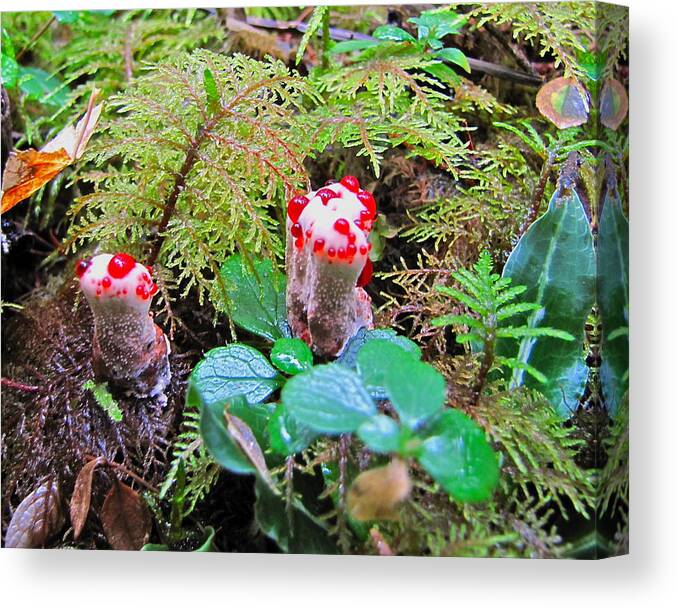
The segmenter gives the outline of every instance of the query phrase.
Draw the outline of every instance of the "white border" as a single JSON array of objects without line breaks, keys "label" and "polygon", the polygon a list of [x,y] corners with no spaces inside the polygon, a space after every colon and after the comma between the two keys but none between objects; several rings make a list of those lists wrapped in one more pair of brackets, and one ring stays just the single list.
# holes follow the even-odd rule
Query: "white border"
[{"label": "white border", "polygon": [[[627,0],[631,8],[631,129],[633,145],[631,158],[632,390],[632,478],[631,557],[596,562],[445,559],[386,559],[307,556],[143,554],[137,553],[0,550],[0,597],[12,607],[112,607],[149,605],[154,607],[203,606],[284,608],[433,607],[538,607],[578,609],[597,607],[676,607],[678,503],[676,437],[678,433],[678,401],[676,397],[676,268],[678,167],[676,163],[678,107],[677,67],[678,3],[671,0]],[[73,1],[3,0],[1,10],[191,6],[197,3],[184,1]],[[265,1],[247,4],[271,5],[292,3]]]}]

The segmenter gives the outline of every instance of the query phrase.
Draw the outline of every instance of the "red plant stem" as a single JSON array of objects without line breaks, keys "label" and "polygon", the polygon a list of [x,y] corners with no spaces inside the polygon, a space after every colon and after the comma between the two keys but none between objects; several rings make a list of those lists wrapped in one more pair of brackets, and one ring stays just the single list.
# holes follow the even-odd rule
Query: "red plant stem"
[{"label": "red plant stem", "polygon": [[15,381],[2,377],[0,380],[0,385],[28,393],[35,393],[40,391],[40,387],[32,385],[29,385]]},{"label": "red plant stem", "polygon": [[186,155],[184,162],[179,172],[176,177],[173,188],[164,206],[163,214],[158,224],[158,233],[148,260],[148,265],[153,266],[156,262],[165,238],[164,234],[166,230],[170,220],[174,213],[178,199],[185,185],[187,177],[198,157],[198,148],[201,145],[205,135],[205,129],[200,128]]},{"label": "red plant stem", "polygon": [[518,239],[526,232],[529,227],[538,217],[541,210],[541,204],[544,194],[545,189],[552,171],[554,162],[554,156],[550,152],[542,168],[538,182],[534,192],[529,212],[525,220],[521,226],[518,233]]},{"label": "red plant stem", "polygon": [[[159,492],[157,488],[147,482],[136,474],[132,472],[126,468],[122,465],[111,461],[105,460],[100,464],[103,466],[108,466],[119,471],[125,475],[131,478],[139,484],[148,490],[152,492],[157,494]],[[87,459],[88,463],[96,458],[92,456],[88,456]]]}]

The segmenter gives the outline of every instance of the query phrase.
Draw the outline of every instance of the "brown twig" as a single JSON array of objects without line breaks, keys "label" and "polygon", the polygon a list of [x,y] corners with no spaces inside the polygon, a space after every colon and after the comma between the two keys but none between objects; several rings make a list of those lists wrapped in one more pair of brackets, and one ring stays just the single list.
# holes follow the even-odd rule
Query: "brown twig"
[{"label": "brown twig", "polygon": [[40,391],[40,387],[33,385],[29,385],[3,377],[0,379],[0,383],[2,386],[10,388],[29,393],[36,393]]},{"label": "brown twig", "polygon": [[42,27],[38,30],[24,47],[16,54],[15,59],[18,62],[22,57],[33,45],[49,28],[56,19],[56,16],[53,15],[49,20],[44,23]]},{"label": "brown twig", "polygon": [[530,207],[528,214],[520,228],[518,234],[518,238],[522,236],[531,225],[538,217],[541,210],[541,205],[545,189],[551,174],[555,160],[555,156],[553,152],[549,152],[548,156],[543,165],[537,185],[534,191]]}]

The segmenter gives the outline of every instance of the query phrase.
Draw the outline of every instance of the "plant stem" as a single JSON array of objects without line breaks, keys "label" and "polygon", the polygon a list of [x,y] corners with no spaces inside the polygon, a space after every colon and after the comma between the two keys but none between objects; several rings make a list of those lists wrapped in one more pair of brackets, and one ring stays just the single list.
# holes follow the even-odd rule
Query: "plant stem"
[{"label": "plant stem", "polygon": [[53,15],[48,21],[44,23],[42,27],[38,30],[24,47],[19,51],[15,57],[15,60],[18,62],[22,57],[33,45],[49,28],[56,19],[57,18]]},{"label": "plant stem", "polygon": [[347,491],[346,484],[349,448],[350,448],[351,438],[350,434],[344,434],[340,436],[339,445],[339,457],[338,498],[337,531],[341,548],[343,553],[347,554],[351,548],[346,533],[346,512],[347,508],[346,503]]},{"label": "plant stem", "polygon": [[3,377],[0,379],[0,383],[2,386],[10,388],[29,393],[35,393],[40,391],[40,387],[32,385],[29,385],[22,383]]},{"label": "plant stem", "polygon": [[205,136],[205,129],[201,127],[198,132],[187,153],[181,168],[176,176],[173,188],[164,206],[163,214],[158,224],[157,234],[147,264],[152,267],[156,262],[166,236],[165,233],[170,220],[174,213],[179,196],[183,190],[188,175],[198,157],[198,150]]},{"label": "plant stem", "polygon": [[519,230],[518,237],[522,236],[533,222],[537,219],[541,210],[541,204],[544,194],[544,192],[553,168],[555,159],[555,154],[549,150],[548,156],[543,165],[537,185],[533,194],[529,212],[525,220]]},{"label": "plant stem", "polygon": [[323,49],[321,61],[322,68],[325,69],[329,68],[329,61],[328,57],[330,38],[329,8],[323,15],[322,26],[322,47]]},{"label": "plant stem", "polygon": [[487,379],[487,376],[494,362],[495,338],[495,334],[494,327],[488,327],[488,331],[485,338],[483,350],[484,354],[480,369],[477,378],[476,383],[473,389],[474,395],[474,407],[478,402]]}]

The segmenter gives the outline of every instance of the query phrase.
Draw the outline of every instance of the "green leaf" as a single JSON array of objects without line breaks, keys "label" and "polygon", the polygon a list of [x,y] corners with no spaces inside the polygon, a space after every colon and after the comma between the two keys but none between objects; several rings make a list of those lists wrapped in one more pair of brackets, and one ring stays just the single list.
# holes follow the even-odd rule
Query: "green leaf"
[{"label": "green leaf", "polygon": [[85,382],[82,387],[86,390],[91,391],[97,403],[115,423],[121,422],[123,418],[123,414],[119,407],[118,403],[109,391],[107,383],[96,383],[90,379]]},{"label": "green leaf", "polygon": [[300,373],[311,368],[313,364],[313,355],[309,346],[303,340],[296,338],[281,338],[276,341],[271,352],[271,362],[281,371],[292,375]]},{"label": "green leaf", "polygon": [[234,323],[247,330],[271,341],[290,336],[286,315],[285,290],[285,276],[273,268],[271,260],[255,259],[250,267],[242,255],[238,254],[229,257],[221,267],[221,273],[227,287],[229,301],[226,305],[230,316]]},{"label": "green leaf", "polygon": [[19,66],[19,86],[29,100],[37,101],[46,105],[57,107],[62,107],[68,102],[68,90],[60,80],[41,69],[34,67]]},{"label": "green leaf", "polygon": [[606,63],[606,57],[605,53],[592,51],[586,51],[578,53],[578,60],[587,77],[594,81],[598,81],[603,75]]},{"label": "green leaf", "polygon": [[467,21],[466,17],[459,15],[451,10],[435,10],[422,12],[419,17],[410,18],[408,22],[416,24],[418,28],[420,40],[426,37],[431,33],[439,39],[449,34],[459,34]]},{"label": "green leaf", "polygon": [[381,328],[373,330],[368,330],[361,328],[350,340],[336,361],[346,367],[354,369],[356,366],[358,353],[363,346],[368,342],[374,340],[385,340],[393,343],[399,346],[413,355],[415,359],[421,359],[421,350],[419,346],[409,339],[398,334],[393,330],[389,328]]},{"label": "green leaf", "polygon": [[215,535],[215,530],[212,526],[208,526],[205,528],[205,532],[207,535],[205,541],[197,548],[193,551],[198,552],[210,552],[215,551],[213,542]]},{"label": "green leaf", "polygon": [[486,439],[484,431],[473,421],[459,410],[448,409],[439,416],[429,430],[430,435],[424,440],[419,461],[429,474],[455,499],[462,502],[478,502],[488,500],[499,480],[499,468],[497,456]]},{"label": "green leaf", "polygon": [[281,394],[281,400],[290,414],[303,424],[317,431],[331,434],[352,433],[359,427],[361,423],[376,413],[376,406],[364,388],[356,373],[338,364],[334,363],[315,367],[288,380]]},{"label": "green leaf", "polygon": [[310,513],[298,499],[293,499],[289,515],[283,498],[276,494],[263,482],[257,478],[255,485],[256,498],[255,509],[255,516],[257,524],[261,531],[276,543],[283,552],[298,554],[334,554],[338,553],[336,546],[330,537],[324,524]]},{"label": "green leaf", "polygon": [[319,6],[315,7],[307,24],[307,28],[300,42],[296,55],[295,64],[299,64],[303,58],[306,49],[312,37],[316,35],[322,24],[323,19],[328,12],[330,7],[326,6]]},{"label": "green leaf", "polygon": [[416,40],[413,36],[403,29],[399,27],[391,25],[383,25],[376,28],[373,33],[374,38],[381,40],[400,42],[406,41],[411,42],[416,42]]},{"label": "green leaf", "polygon": [[354,39],[340,42],[334,45],[329,52],[331,54],[336,54],[347,53],[358,50],[362,50],[379,45],[381,43],[377,40],[363,39]]},{"label": "green leaf", "polygon": [[10,89],[17,85],[19,71],[19,66],[16,60],[14,47],[11,38],[4,28],[2,29],[1,70],[2,81],[5,88]]},{"label": "green leaf", "polygon": [[628,331],[620,330],[628,327],[629,295],[629,229],[628,222],[622,210],[621,201],[615,184],[610,184],[607,189],[599,224],[597,270],[597,299],[603,324],[601,376],[602,387],[608,409],[613,414],[617,412],[624,394],[628,388],[627,374],[629,363],[629,350]]},{"label": "green leaf", "polygon": [[454,86],[458,85],[461,81],[460,77],[455,71],[445,64],[441,62],[442,63],[435,63],[425,64],[421,66],[421,69],[432,75],[440,81]]},{"label": "green leaf", "polygon": [[401,434],[401,428],[392,418],[382,414],[379,414],[364,422],[358,429],[357,434],[358,436],[370,450],[380,453],[394,453],[399,451]]},{"label": "green leaf", "polygon": [[189,378],[188,395],[187,401],[194,405],[203,406],[221,403],[237,395],[242,395],[252,405],[264,400],[283,383],[283,379],[260,352],[251,347],[236,343],[224,347],[220,347],[210,350],[194,369]]},{"label": "green leaf", "polygon": [[545,336],[524,336],[517,346],[513,340],[501,339],[497,341],[497,354],[522,362],[541,372],[548,379],[545,385],[525,374],[526,368],[521,367],[513,371],[510,381],[511,388],[524,384],[542,392],[563,416],[568,416],[583,391],[587,376],[587,371],[582,352],[584,322],[592,307],[594,300],[596,266],[591,231],[580,199],[574,190],[564,190],[553,195],[547,212],[529,227],[511,254],[504,268],[503,277],[512,279],[512,283],[528,286],[523,296],[524,300],[542,305],[538,310],[513,316],[512,325],[536,329],[549,327],[579,339],[568,343],[560,338]]},{"label": "green leaf", "polygon": [[290,415],[285,405],[281,403],[276,408],[268,422],[268,433],[271,447],[275,452],[284,456],[289,456],[300,452],[307,448],[317,436],[317,432],[305,426],[296,419]]},{"label": "green leaf", "polygon": [[439,411],[444,403],[446,394],[446,386],[442,375],[430,365],[419,361],[402,348],[387,341],[376,340],[366,343],[358,355],[358,371],[366,386],[371,390],[383,387],[403,423],[409,427],[414,429]]},{"label": "green leaf", "polygon": [[218,464],[232,472],[240,474],[256,473],[256,468],[243,453],[228,430],[224,414],[225,409],[228,404],[235,404],[243,400],[242,396],[234,396],[230,400],[204,404],[201,409],[200,432],[206,448]]},{"label": "green leaf", "polygon": [[208,68],[205,68],[203,74],[203,83],[209,107],[210,107],[213,112],[220,107],[220,97],[214,76]]},{"label": "green leaf", "polygon": [[436,52],[436,56],[460,67],[468,73],[471,72],[468,60],[464,53],[460,49],[454,48],[445,48]]},{"label": "green leaf", "polygon": [[53,14],[56,18],[59,23],[66,24],[70,25],[77,22],[83,18],[87,13],[87,11],[53,11]]}]

